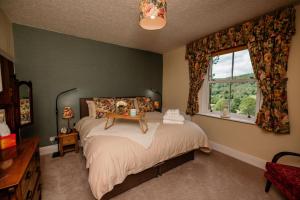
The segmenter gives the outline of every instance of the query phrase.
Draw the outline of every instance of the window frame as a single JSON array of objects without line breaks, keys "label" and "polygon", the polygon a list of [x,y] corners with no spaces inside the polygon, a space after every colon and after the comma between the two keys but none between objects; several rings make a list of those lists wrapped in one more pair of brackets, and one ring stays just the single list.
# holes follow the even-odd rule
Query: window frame
[{"label": "window frame", "polygon": [[[248,118],[248,116],[229,112],[231,117],[223,119],[240,122],[254,124],[256,119],[257,114],[260,108],[262,103],[261,100],[262,94],[260,89],[258,85],[258,81],[254,78],[250,79],[233,79],[234,61],[234,54],[233,54],[231,70],[231,79],[217,80],[209,80],[211,76],[212,72],[212,68],[213,62],[212,60],[206,75],[202,86],[198,95],[200,102],[199,101],[199,106],[200,110],[198,114],[213,117],[221,118],[222,112],[223,111],[213,111],[209,110],[210,96],[210,84],[215,83],[227,83],[230,85],[229,94],[230,98],[231,96],[231,84],[238,83],[256,83],[257,87],[256,98],[256,113],[254,117]],[[239,47],[227,49],[222,51],[217,52],[213,54],[212,53],[212,57],[219,56],[230,53],[232,53],[243,50],[248,49],[247,46],[239,46]],[[229,105],[232,102],[230,101],[229,101]]]}]

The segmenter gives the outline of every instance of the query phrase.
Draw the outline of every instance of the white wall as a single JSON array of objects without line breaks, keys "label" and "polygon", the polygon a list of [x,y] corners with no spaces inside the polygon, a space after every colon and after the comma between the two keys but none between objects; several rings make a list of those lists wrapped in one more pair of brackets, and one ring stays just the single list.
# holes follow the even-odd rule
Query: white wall
[{"label": "white wall", "polygon": [[[264,160],[270,160],[274,154],[280,151],[289,151],[300,152],[300,82],[300,8],[299,4],[296,8],[296,29],[297,33],[293,36],[290,52],[288,67],[288,93],[289,113],[291,128],[291,133],[288,135],[277,135],[265,132],[255,125],[246,124],[204,116],[197,115],[192,118],[194,122],[195,122],[201,126],[207,134],[210,140],[234,149],[254,156]],[[163,57],[164,62],[163,71],[163,104],[165,108],[179,108],[185,112],[187,103],[189,87],[188,63],[185,59],[185,45],[164,54]]]}]

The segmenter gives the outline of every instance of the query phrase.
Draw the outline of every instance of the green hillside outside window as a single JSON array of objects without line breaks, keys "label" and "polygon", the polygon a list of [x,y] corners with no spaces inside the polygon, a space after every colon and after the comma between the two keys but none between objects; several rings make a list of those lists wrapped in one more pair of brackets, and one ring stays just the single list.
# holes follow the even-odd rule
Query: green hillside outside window
[{"label": "green hillside outside window", "polygon": [[248,49],[245,49],[237,51],[228,53],[221,55],[217,55],[213,57],[212,64],[209,71],[208,76],[208,93],[209,91],[208,99],[208,110],[211,112],[222,112],[225,107],[232,113],[243,116],[246,116],[250,118],[256,116],[257,104],[257,85],[252,66]]}]

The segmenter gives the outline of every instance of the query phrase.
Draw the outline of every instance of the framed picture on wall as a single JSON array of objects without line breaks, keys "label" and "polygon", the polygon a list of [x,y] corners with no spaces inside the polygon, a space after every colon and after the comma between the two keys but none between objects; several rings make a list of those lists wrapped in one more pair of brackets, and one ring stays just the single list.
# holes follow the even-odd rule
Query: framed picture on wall
[{"label": "framed picture on wall", "polygon": [[5,109],[0,109],[0,123],[6,122],[5,115]]}]

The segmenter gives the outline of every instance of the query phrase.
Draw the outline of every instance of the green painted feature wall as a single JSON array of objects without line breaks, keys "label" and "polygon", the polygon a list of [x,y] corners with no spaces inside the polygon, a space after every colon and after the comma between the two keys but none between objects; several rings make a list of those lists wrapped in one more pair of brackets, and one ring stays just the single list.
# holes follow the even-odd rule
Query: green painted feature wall
[{"label": "green painted feature wall", "polygon": [[79,119],[79,98],[83,97],[120,96],[132,96],[147,95],[146,89],[153,88],[162,91],[162,65],[163,67],[162,55],[150,52],[84,39],[39,29],[16,24],[13,24],[13,31],[15,46],[15,69],[18,80],[32,81],[33,89],[34,124],[28,127],[22,128],[22,133],[25,137],[35,135],[41,136],[41,146],[50,145],[49,136],[56,136],[55,113],[55,100],[58,93],[73,88],[78,88],[78,89],[63,96],[59,100],[59,127],[66,126],[67,122],[61,118],[63,106],[71,106],[75,112],[75,118],[71,121],[72,124]]}]

